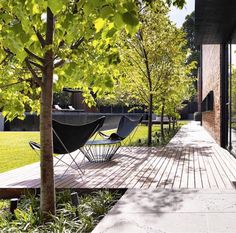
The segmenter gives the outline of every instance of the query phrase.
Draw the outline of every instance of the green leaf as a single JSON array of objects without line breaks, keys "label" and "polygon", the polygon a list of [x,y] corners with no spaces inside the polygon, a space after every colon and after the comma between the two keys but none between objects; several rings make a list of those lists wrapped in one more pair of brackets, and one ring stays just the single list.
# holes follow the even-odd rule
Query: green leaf
[{"label": "green leaf", "polygon": [[136,6],[135,7],[135,3],[133,2],[126,2],[128,3],[124,3],[124,7],[130,12],[130,11],[134,11]]},{"label": "green leaf", "polygon": [[121,14],[117,13],[114,17],[114,23],[117,28],[122,28],[120,27],[124,26],[124,22]]},{"label": "green leaf", "polygon": [[139,29],[139,25],[134,26],[130,25],[126,25],[126,29],[127,33],[128,33],[132,36],[135,35],[135,34],[138,30]]},{"label": "green leaf", "polygon": [[126,13],[122,14],[122,18],[125,24],[126,23],[127,25],[136,26],[139,24],[139,23],[138,19],[135,14],[133,14],[129,12],[124,12]]},{"label": "green leaf", "polygon": [[20,49],[19,49],[16,55],[17,59],[18,58],[22,63],[27,56],[27,53],[25,52],[23,48],[22,48]]},{"label": "green leaf", "polygon": [[102,30],[106,23],[106,20],[102,19],[103,18],[99,18],[97,19],[96,19],[94,23],[96,30],[96,32],[100,32]]},{"label": "green leaf", "polygon": [[113,9],[109,6],[104,6],[101,10],[101,17],[103,18],[107,18],[113,14],[114,13]]},{"label": "green leaf", "polygon": [[101,4],[101,0],[88,0],[91,5],[91,6],[95,7],[95,8],[100,6]]},{"label": "green leaf", "polygon": [[63,0],[48,0],[48,6],[51,10],[54,15],[56,15],[63,7]]}]

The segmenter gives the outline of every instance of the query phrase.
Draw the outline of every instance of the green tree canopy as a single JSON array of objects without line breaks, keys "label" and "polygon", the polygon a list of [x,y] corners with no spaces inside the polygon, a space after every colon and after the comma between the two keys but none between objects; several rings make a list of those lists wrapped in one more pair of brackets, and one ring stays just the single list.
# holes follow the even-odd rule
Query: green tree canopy
[{"label": "green tree canopy", "polygon": [[[155,111],[160,114],[166,109],[169,115],[176,116],[176,111],[181,104],[182,100],[189,97],[188,91],[193,79],[187,77],[194,66],[193,63],[186,65],[187,56],[184,49],[186,45],[185,36],[184,32],[180,29],[176,28],[170,21],[168,17],[168,7],[161,1],[154,1],[151,5],[145,6],[140,6],[145,10],[140,11],[139,17],[141,22],[139,30],[136,35],[130,38],[123,34],[122,38],[124,42],[121,51],[121,57],[122,61],[119,69],[123,71],[123,76],[118,80],[115,91],[111,96],[113,101],[116,99],[120,101],[123,100],[127,105],[131,101],[142,105],[146,105],[149,111],[149,119],[151,120],[152,111]],[[151,134],[151,122],[149,123],[149,137],[148,141],[150,146]]]},{"label": "green tree canopy", "polygon": [[[185,47],[186,50],[188,51],[189,55],[187,59],[187,63],[189,64],[192,62],[196,62],[198,65],[200,61],[200,47],[196,45],[195,40],[195,13],[194,11],[189,15],[187,15],[184,23],[183,24],[183,29],[186,34],[186,37],[187,43]],[[193,69],[192,75],[197,76],[197,70],[198,69]],[[197,66],[195,67],[197,68]]]}]

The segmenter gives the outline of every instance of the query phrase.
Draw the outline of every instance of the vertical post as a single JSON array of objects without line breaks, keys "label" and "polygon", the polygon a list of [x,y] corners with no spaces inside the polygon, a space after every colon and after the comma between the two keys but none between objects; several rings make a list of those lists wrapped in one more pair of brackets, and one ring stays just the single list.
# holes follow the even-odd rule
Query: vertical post
[{"label": "vertical post", "polygon": [[14,212],[17,208],[19,199],[17,198],[12,198],[10,201],[10,210],[11,214],[15,215],[14,214]]},{"label": "vertical post", "polygon": [[202,97],[203,89],[202,91],[203,85],[202,77],[203,79],[202,70],[202,64],[203,66],[202,62],[203,63],[202,59],[203,61],[202,51],[203,53],[202,44],[200,47],[200,73],[199,78],[200,84],[199,97],[200,105],[199,103],[201,117],[200,121],[201,127],[202,125],[202,117],[203,119],[202,110],[202,103],[201,105],[202,101]]},{"label": "vertical post", "polygon": [[228,148],[231,152],[232,148],[232,117],[232,46],[230,41],[229,48],[229,63],[227,67],[229,67],[229,71],[228,84],[229,93],[228,94],[228,102],[229,114],[228,119],[229,129],[229,133]]},{"label": "vertical post", "polygon": [[[221,95],[220,102],[221,102],[220,107],[221,122],[220,129],[220,143],[223,148],[226,148],[228,144],[228,109],[230,112],[231,108],[232,107],[228,106],[227,107],[228,99],[228,73],[228,68],[229,70],[228,63],[230,62],[231,64],[231,53],[230,56],[230,60],[229,62],[228,59],[228,49],[227,44],[222,44],[220,49],[221,65],[220,70],[221,68],[220,81],[220,97]],[[231,69],[230,72],[232,72]]]},{"label": "vertical post", "polygon": [[75,208],[76,206],[76,217],[78,217],[79,216],[77,206],[78,208],[79,203],[79,199],[78,194],[77,192],[72,192],[71,194],[71,198],[72,204]]}]

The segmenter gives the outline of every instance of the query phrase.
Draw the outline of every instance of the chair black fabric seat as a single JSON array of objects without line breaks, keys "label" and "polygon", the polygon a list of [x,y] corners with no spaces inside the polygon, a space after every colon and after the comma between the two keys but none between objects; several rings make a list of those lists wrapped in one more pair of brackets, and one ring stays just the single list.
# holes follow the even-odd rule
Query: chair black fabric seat
[{"label": "chair black fabric seat", "polygon": [[100,135],[104,138],[112,140],[119,140],[121,141],[128,137],[132,132],[138,125],[142,121],[143,117],[143,116],[137,119],[131,119],[125,116],[122,116],[119,122],[118,127],[116,132],[109,135],[104,134],[103,132],[99,132]]},{"label": "chair black fabric seat", "polygon": [[106,117],[102,117],[90,123],[89,123],[81,125],[74,125],[61,123],[57,121],[53,120],[52,125],[53,123],[53,145],[54,153],[57,154],[64,154],[70,152],[70,153],[82,147],[102,126],[104,122],[105,118]]},{"label": "chair black fabric seat", "polygon": [[[105,118],[106,117],[101,117],[101,118],[83,125],[74,125],[62,123],[54,120],[52,121],[53,139],[53,150],[54,154],[62,154],[62,156],[58,157],[54,157],[58,159],[58,162],[61,161],[68,166],[68,167],[63,174],[64,175],[70,167],[73,168],[71,163],[76,163],[77,169],[81,170],[80,169],[76,161],[77,155],[78,157],[79,152],[74,156],[73,157],[71,153],[80,149],[84,146],[87,141],[101,128],[104,122]],[[34,151],[36,150],[40,150],[40,144],[30,141],[29,144]],[[63,157],[68,153],[72,160],[72,161],[69,165],[68,163],[63,161]],[[56,166],[57,162],[55,165]]]}]

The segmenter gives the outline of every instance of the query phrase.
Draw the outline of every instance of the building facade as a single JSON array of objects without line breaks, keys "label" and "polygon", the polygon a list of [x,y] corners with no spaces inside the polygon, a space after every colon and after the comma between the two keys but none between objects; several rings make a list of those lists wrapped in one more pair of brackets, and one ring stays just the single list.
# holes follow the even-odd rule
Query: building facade
[{"label": "building facade", "polygon": [[200,110],[202,113],[202,125],[214,138],[221,146],[226,148],[236,155],[236,35],[235,31],[236,27],[236,1],[228,0],[196,0],[195,7],[196,43],[201,46],[201,58],[199,72],[199,99],[201,103]]}]

